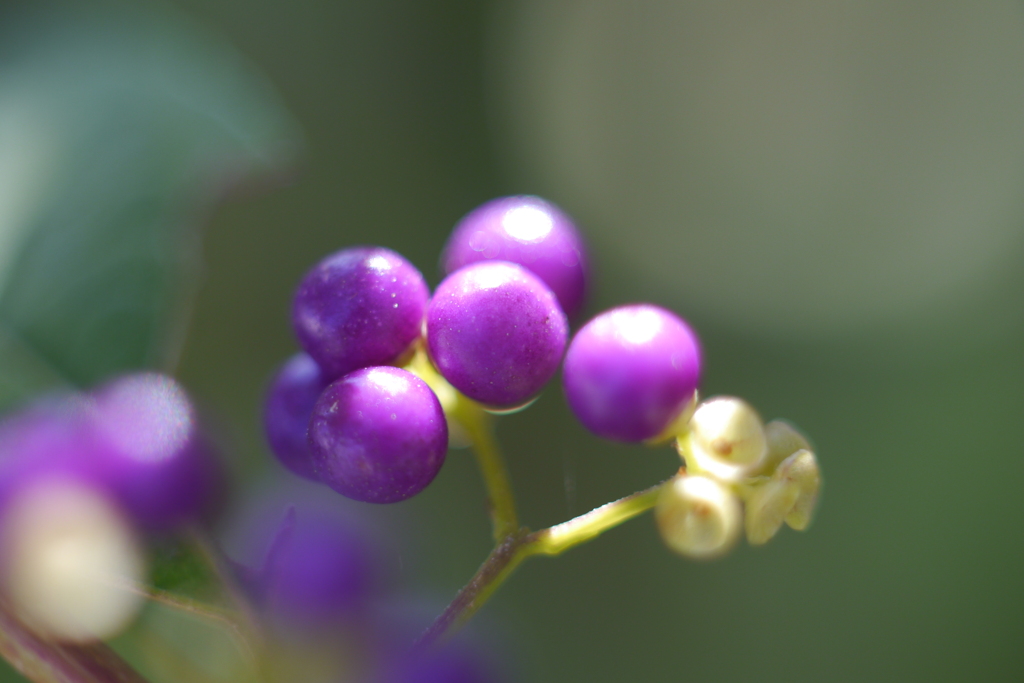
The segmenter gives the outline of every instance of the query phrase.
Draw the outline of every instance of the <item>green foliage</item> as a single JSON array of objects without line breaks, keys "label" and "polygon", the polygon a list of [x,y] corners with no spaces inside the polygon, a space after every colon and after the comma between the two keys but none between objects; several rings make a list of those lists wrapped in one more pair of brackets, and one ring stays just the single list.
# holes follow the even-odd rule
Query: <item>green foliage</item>
[{"label": "green foliage", "polygon": [[0,409],[22,401],[41,390],[63,383],[87,387],[114,373],[142,367],[169,367],[180,347],[199,270],[198,227],[217,199],[243,181],[276,176],[293,163],[298,147],[298,132],[270,88],[232,51],[173,16],[120,7],[117,12],[68,8],[0,13],[0,245]]}]

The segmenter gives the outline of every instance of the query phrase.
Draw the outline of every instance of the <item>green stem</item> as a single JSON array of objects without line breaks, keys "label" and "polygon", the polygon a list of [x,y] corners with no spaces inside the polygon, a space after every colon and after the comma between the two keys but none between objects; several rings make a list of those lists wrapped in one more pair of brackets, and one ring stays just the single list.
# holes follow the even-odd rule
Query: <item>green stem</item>
[{"label": "green stem", "polygon": [[663,483],[601,506],[589,512],[555,526],[535,532],[529,536],[529,554],[557,555],[575,546],[594,539],[602,533],[649,510],[655,506]]},{"label": "green stem", "polygon": [[478,404],[460,394],[456,400],[453,416],[463,427],[469,437],[483,477],[489,500],[489,510],[492,521],[494,540],[500,545],[503,541],[519,532],[519,525],[515,503],[506,466],[499,447],[493,433],[491,416]]},{"label": "green stem", "polygon": [[608,530],[654,507],[663,483],[602,506],[558,525],[529,534],[525,529],[510,535],[497,545],[467,585],[462,588],[455,598],[420,638],[416,647],[428,647],[450,636],[471,618],[523,560],[534,555],[557,555],[575,546],[591,540]]}]

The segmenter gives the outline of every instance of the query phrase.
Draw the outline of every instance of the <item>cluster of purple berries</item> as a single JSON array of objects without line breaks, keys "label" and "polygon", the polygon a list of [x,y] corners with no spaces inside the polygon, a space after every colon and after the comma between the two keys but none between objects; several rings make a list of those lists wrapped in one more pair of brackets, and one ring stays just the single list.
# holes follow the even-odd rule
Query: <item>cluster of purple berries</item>
[{"label": "cluster of purple berries", "polygon": [[281,509],[274,501],[265,501],[246,522],[241,545],[251,564],[233,563],[237,576],[259,611],[262,625],[277,637],[275,656],[277,670],[309,671],[301,662],[316,651],[323,674],[315,680],[359,681],[365,683],[494,683],[505,680],[501,659],[477,636],[464,637],[431,649],[411,649],[410,644],[426,625],[423,618],[432,616],[433,608],[425,613],[411,597],[392,591],[383,530],[310,495],[297,504],[288,506],[282,522],[275,524]]},{"label": "cluster of purple berries", "polygon": [[587,258],[583,242],[571,220],[560,209],[534,196],[497,198],[467,214],[454,229],[440,260],[446,276],[431,296],[422,274],[398,254],[380,247],[347,248],[322,260],[300,282],[291,312],[295,333],[304,351],[288,361],[277,375],[268,394],[264,416],[269,445],[282,463],[298,475],[321,482],[356,501],[394,503],[416,494],[433,480],[443,463],[449,440],[444,408],[429,384],[412,372],[418,365],[409,361],[418,353],[461,395],[494,411],[513,409],[531,401],[562,365],[565,394],[573,411],[587,428],[602,437],[633,443],[653,439],[668,431],[693,401],[700,374],[701,356],[698,340],[688,325],[675,314],[653,305],[632,305],[605,312],[582,327],[569,345],[569,321],[580,313],[588,286]]},{"label": "cluster of purple berries", "polygon": [[144,581],[143,551],[138,540],[145,532],[165,534],[202,519],[215,510],[224,482],[223,472],[188,396],[173,379],[157,373],[139,373],[118,378],[88,394],[77,393],[48,397],[11,416],[0,425],[0,585],[25,620],[42,633],[60,640],[85,641],[110,635],[125,625],[141,603],[119,584]]}]

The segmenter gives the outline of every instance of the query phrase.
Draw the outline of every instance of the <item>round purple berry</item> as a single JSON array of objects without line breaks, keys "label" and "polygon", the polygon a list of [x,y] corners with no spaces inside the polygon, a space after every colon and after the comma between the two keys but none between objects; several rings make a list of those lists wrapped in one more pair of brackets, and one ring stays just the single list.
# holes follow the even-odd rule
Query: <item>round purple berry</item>
[{"label": "round purple berry", "polygon": [[585,427],[601,437],[628,442],[639,442],[659,435],[671,424],[693,397],[700,377],[701,355],[697,337],[687,324],[674,313],[653,305],[642,304],[620,307],[600,314],[579,330],[567,350],[563,372],[563,384],[570,407]]},{"label": "round purple berry", "polygon": [[499,674],[499,670],[492,658],[463,642],[447,643],[441,647],[429,650],[416,650],[388,662],[384,670],[375,681],[382,683],[498,683],[507,679]]},{"label": "round purple berry", "polygon": [[85,396],[80,394],[63,394],[49,397],[30,406],[26,409],[7,417],[0,424],[0,508],[4,507],[14,494],[33,480],[49,476],[76,479],[93,483],[102,479],[96,463],[95,450],[87,427],[93,403]]},{"label": "round purple berry", "polygon": [[352,372],[329,385],[316,401],[309,427],[309,442],[317,479],[347,497],[364,502],[391,503],[407,499],[419,492],[433,480],[443,464],[447,448],[447,424],[439,401],[426,383],[407,371],[392,367],[371,367]]},{"label": "round purple berry", "polygon": [[421,273],[399,254],[381,247],[356,247],[340,251],[324,259],[308,272],[298,287],[293,305],[292,318],[294,329],[302,347],[320,365],[328,379],[335,379],[358,368],[394,363],[421,334],[429,292]]},{"label": "round purple berry", "polygon": [[441,374],[457,389],[473,400],[495,407],[507,407],[521,404],[535,395],[556,372],[567,342],[568,328],[566,317],[550,289],[536,276],[518,265],[502,261],[487,261],[467,266],[448,276],[438,287],[430,303],[427,316],[427,337],[429,352]]},{"label": "round purple berry", "polygon": [[308,444],[308,426],[316,400],[329,383],[319,367],[308,354],[298,353],[291,357],[281,368],[275,377],[267,394],[263,416],[266,436],[272,451],[283,465],[296,474],[305,478],[315,480]]},{"label": "round purple berry", "polygon": [[375,574],[374,549],[367,536],[351,521],[304,507],[300,512],[290,509],[284,525],[273,540],[260,573],[258,597],[270,613],[296,625],[317,625],[354,616],[365,610],[374,595]]},{"label": "round purple berry", "polygon": [[198,517],[208,511],[218,492],[221,476],[210,442],[201,432],[195,409],[180,385],[169,377],[155,373],[140,373],[122,377],[101,388],[95,395],[95,403],[89,426],[96,470],[109,488],[137,522],[148,528],[165,529]]},{"label": "round purple berry", "polygon": [[503,260],[519,264],[537,275],[555,294],[563,310],[569,318],[575,317],[584,304],[588,280],[587,261],[583,240],[570,218],[556,206],[535,196],[513,196],[492,200],[471,211],[457,224],[444,250],[441,261],[444,272],[449,274],[466,265],[484,260]]}]

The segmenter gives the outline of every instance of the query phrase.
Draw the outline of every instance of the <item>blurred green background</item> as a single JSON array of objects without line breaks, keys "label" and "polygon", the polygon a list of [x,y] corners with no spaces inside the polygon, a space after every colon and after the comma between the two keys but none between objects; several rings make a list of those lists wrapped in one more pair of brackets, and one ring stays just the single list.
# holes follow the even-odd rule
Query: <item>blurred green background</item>
[{"label": "blurred green background", "polygon": [[[303,131],[306,151],[299,171],[265,191],[232,195],[206,222],[199,290],[177,372],[187,388],[221,419],[239,477],[253,485],[284,476],[263,445],[257,412],[268,375],[295,347],[287,320],[291,291],[308,266],[347,244],[373,243],[401,251],[436,285],[438,254],[454,222],[477,204],[501,194],[538,193],[564,206],[591,238],[596,287],[588,312],[642,299],[675,308],[701,332],[706,354],[704,393],[746,397],[768,418],[790,418],[815,441],[826,482],[818,518],[807,534],[784,530],[768,545],[704,564],[682,560],[664,549],[648,516],[558,558],[529,561],[495,596],[485,615],[502,626],[528,681],[1017,681],[1024,675],[1024,544],[1022,538],[1024,335],[1024,124],[1024,9],[1016,3],[667,3],[357,0],[179,0],[174,4],[198,26],[232,45],[264,73]],[[661,480],[679,466],[675,452],[609,444],[589,435],[572,418],[556,385],[528,410],[502,419],[499,428],[525,523],[540,528]],[[435,484],[412,501],[369,513],[402,523],[405,584],[446,602],[490,549],[482,487],[468,453],[454,450]]]}]

